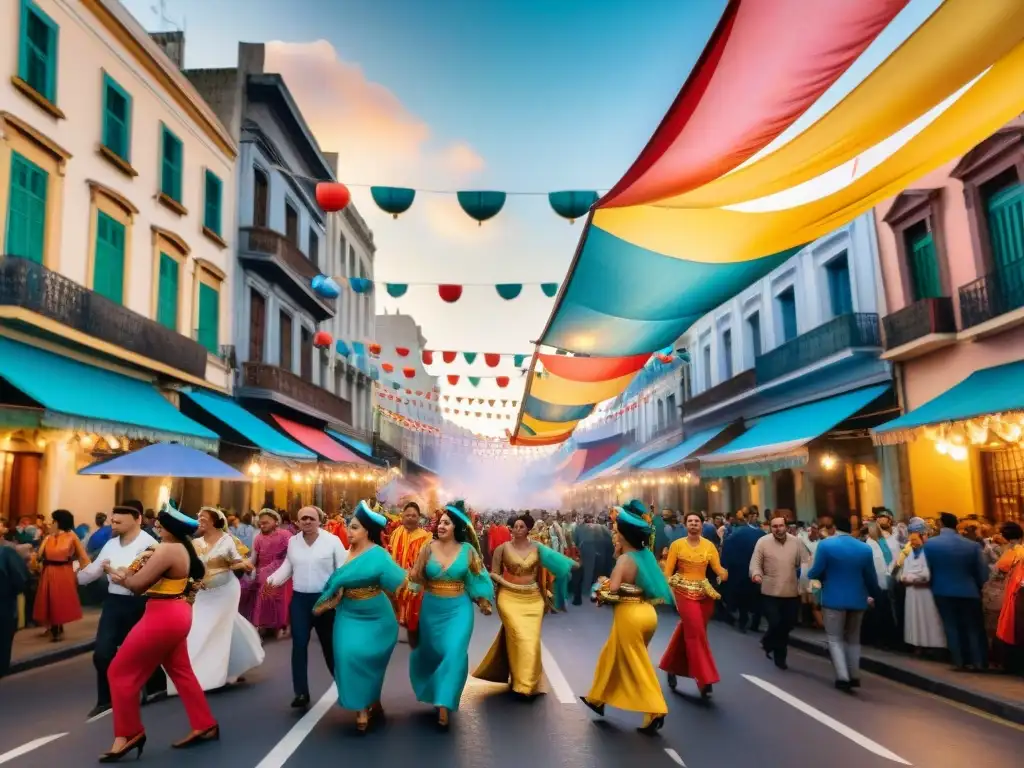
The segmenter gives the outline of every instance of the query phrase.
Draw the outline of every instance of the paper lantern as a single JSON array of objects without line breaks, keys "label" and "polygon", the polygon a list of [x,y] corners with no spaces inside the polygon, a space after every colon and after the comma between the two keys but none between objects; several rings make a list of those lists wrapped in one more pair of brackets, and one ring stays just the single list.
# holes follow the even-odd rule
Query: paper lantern
[{"label": "paper lantern", "polygon": [[391,214],[395,219],[410,208],[415,198],[415,190],[410,188],[381,186],[372,186],[370,190],[372,198],[379,208],[385,212]]},{"label": "paper lantern", "polygon": [[[447,375],[447,380],[450,385],[456,385],[460,379],[460,375]],[[457,399],[461,402],[461,398]]]},{"label": "paper lantern", "polygon": [[410,367],[405,367],[402,371],[404,376],[410,379],[415,377],[416,373],[415,369]]},{"label": "paper lantern", "polygon": [[371,343],[367,345],[368,352],[374,356],[378,356],[381,354],[382,348],[379,343]]},{"label": "paper lantern", "polygon": [[[398,382],[393,381],[392,380],[391,385],[394,390],[398,390],[402,387],[401,386]],[[392,369],[393,371],[393,366]]]},{"label": "paper lantern", "polygon": [[348,357],[351,353],[351,352],[347,344],[342,340],[337,340],[335,343],[335,347],[337,354],[343,357]]},{"label": "paper lantern", "polygon": [[337,182],[320,182],[316,184],[315,193],[316,203],[326,212],[333,212],[343,210],[349,203],[351,199],[351,194],[348,188],[344,184]]},{"label": "paper lantern", "polygon": [[407,357],[410,352],[410,348],[400,347],[396,347],[396,353],[401,357]]},{"label": "paper lantern", "polygon": [[433,362],[433,351],[429,350],[423,350],[421,354],[421,358],[424,365],[431,365]]},{"label": "paper lantern", "polygon": [[392,373],[394,370],[394,365],[387,362],[381,364],[382,369],[387,373]]},{"label": "paper lantern", "polygon": [[314,335],[313,342],[314,347],[322,349],[330,347],[333,343],[333,339],[330,333],[321,330],[316,332]]},{"label": "paper lantern", "polygon": [[496,383],[499,388],[506,388],[509,383],[509,377],[504,376],[500,376],[495,379]]},{"label": "paper lantern", "polygon": [[501,358],[501,354],[491,353],[485,353],[484,356],[485,362],[487,366],[492,368],[496,367],[500,364]]},{"label": "paper lantern", "polygon": [[369,293],[373,288],[373,281],[368,278],[362,277],[350,277],[348,278],[351,289],[358,294],[362,294]]},{"label": "paper lantern", "polygon": [[445,364],[452,364],[455,360],[458,352],[452,351],[442,351],[442,358]]},{"label": "paper lantern", "polygon": [[506,200],[506,193],[497,191],[461,191],[457,193],[458,201],[464,212],[480,224],[493,217],[502,210]]},{"label": "paper lantern", "polygon": [[506,300],[512,300],[519,296],[522,290],[522,284],[516,283],[511,283],[509,284],[496,284],[495,286],[496,290],[500,297]]},{"label": "paper lantern", "polygon": [[394,298],[399,298],[405,295],[408,289],[408,284],[392,283],[386,283],[386,290],[389,295]]},{"label": "paper lantern", "polygon": [[438,293],[440,298],[447,303],[454,303],[460,299],[462,295],[463,289],[463,285],[447,284],[438,285]]},{"label": "paper lantern", "polygon": [[337,283],[331,278],[324,275],[317,275],[311,281],[311,286],[315,293],[323,298],[334,299],[340,295],[340,288]]},{"label": "paper lantern", "polygon": [[558,283],[542,283],[541,288],[544,294],[549,298],[553,297],[557,294],[559,285]]},{"label": "paper lantern", "polygon": [[548,193],[549,204],[555,213],[573,223],[576,219],[585,215],[598,200],[598,195],[596,191],[570,190],[572,191],[559,191]]}]

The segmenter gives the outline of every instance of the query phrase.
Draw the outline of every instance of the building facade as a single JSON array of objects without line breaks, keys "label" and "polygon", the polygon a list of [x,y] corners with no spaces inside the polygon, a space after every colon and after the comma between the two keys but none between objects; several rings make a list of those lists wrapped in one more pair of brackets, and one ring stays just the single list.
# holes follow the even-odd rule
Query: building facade
[{"label": "building facade", "polygon": [[224,352],[233,337],[232,280],[235,239],[235,139],[171,60],[116,0],[12,0],[4,3],[0,32],[3,68],[0,95],[0,338],[0,470],[0,514],[10,517],[67,507],[82,522],[113,505],[122,481],[77,476],[80,467],[135,440],[173,439],[209,449],[216,447],[216,436],[176,413],[177,389],[186,386],[228,393],[232,374]]}]

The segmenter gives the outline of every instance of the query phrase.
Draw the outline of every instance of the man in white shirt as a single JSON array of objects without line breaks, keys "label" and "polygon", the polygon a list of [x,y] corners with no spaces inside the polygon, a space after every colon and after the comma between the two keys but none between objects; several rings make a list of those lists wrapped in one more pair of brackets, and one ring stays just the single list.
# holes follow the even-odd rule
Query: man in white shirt
[{"label": "man in white shirt", "polygon": [[316,507],[308,506],[298,510],[299,534],[292,537],[288,545],[286,560],[267,580],[265,589],[272,590],[284,585],[290,577],[293,587],[290,614],[292,641],[291,665],[295,697],[291,705],[294,709],[307,707],[310,702],[308,678],[308,646],[313,630],[317,634],[325,662],[332,676],[334,672],[333,639],[334,610],[314,616],[313,609],[330,577],[346,560],[348,555],[339,538],[320,529],[324,513]]},{"label": "man in white shirt", "polygon": [[[89,713],[88,718],[99,716],[111,708],[111,700],[107,671],[118,649],[144,612],[146,599],[108,580],[108,592],[104,601],[97,632],[93,660],[97,675],[97,704]],[[127,567],[145,550],[158,542],[141,529],[141,514],[132,506],[118,506],[113,509],[110,520],[113,535],[90,565],[78,571],[77,578],[79,585],[89,584],[120,568]],[[146,686],[148,699],[166,692],[166,679],[159,667]]]}]

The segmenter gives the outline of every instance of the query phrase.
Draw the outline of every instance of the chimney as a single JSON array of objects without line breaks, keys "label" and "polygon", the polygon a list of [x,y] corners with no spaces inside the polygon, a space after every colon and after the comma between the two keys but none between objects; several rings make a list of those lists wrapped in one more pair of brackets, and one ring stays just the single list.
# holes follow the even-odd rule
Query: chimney
[{"label": "chimney", "polygon": [[183,31],[172,31],[168,32],[158,32],[150,33],[151,38],[162,50],[169,59],[176,65],[179,70],[184,69],[184,59],[185,39]]}]

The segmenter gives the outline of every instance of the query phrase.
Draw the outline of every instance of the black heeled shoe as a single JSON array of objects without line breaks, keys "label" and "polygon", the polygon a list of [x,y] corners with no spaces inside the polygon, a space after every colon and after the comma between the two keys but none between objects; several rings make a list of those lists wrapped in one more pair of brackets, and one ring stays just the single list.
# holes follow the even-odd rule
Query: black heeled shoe
[{"label": "black heeled shoe", "polygon": [[219,731],[219,724],[217,724],[201,732],[193,732],[183,739],[172,744],[172,748],[179,749],[183,749],[190,748],[201,743],[211,741],[219,741],[220,732]]},{"label": "black heeled shoe", "polygon": [[677,683],[678,685],[677,675],[669,673],[667,676],[667,683],[669,688],[674,692],[677,690]]},{"label": "black heeled shoe", "polygon": [[102,754],[99,758],[99,763],[111,763],[118,762],[133,752],[136,752],[136,759],[141,758],[147,739],[144,731],[126,742],[124,746],[118,751],[110,751]]},{"label": "black heeled shoe", "polygon": [[703,700],[709,700],[713,692],[713,687],[710,683],[700,688],[700,695]]},{"label": "black heeled shoe", "polygon": [[605,704],[595,704],[591,702],[585,697],[581,695],[580,699],[589,709],[598,715],[603,717],[605,714]]},{"label": "black heeled shoe", "polygon": [[664,724],[665,718],[664,714],[652,718],[650,722],[643,726],[637,728],[637,731],[642,734],[651,736],[656,734],[656,732],[661,730]]}]

